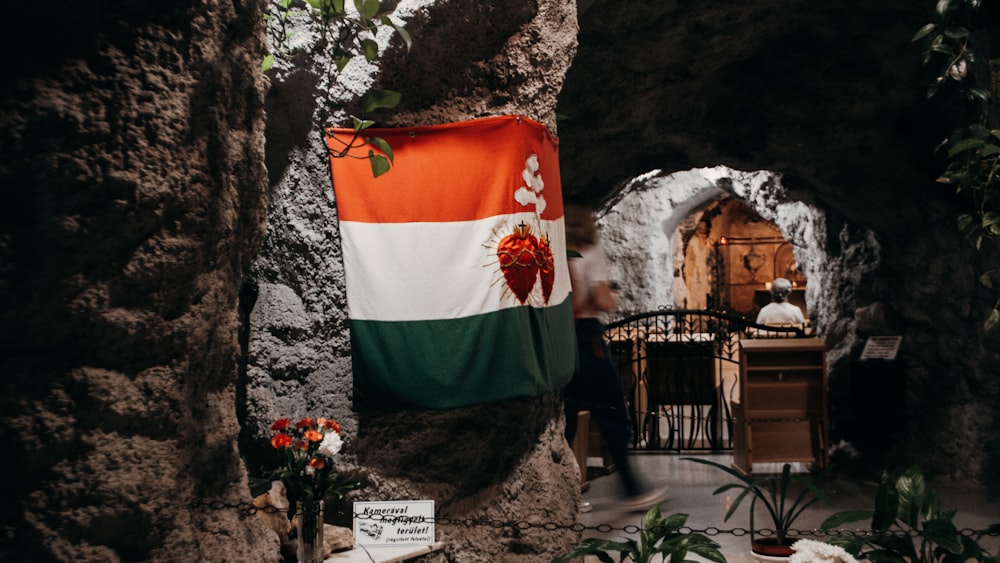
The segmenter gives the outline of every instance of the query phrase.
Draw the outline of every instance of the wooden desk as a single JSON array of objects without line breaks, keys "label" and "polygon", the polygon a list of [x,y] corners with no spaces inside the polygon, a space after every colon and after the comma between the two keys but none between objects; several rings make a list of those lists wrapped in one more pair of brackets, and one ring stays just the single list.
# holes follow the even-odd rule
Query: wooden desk
[{"label": "wooden desk", "polygon": [[827,465],[827,376],[825,364],[825,343],[818,338],[747,339],[740,342],[740,399],[732,405],[734,416],[734,468],[745,473],[751,473],[753,462],[808,462],[818,469]]}]

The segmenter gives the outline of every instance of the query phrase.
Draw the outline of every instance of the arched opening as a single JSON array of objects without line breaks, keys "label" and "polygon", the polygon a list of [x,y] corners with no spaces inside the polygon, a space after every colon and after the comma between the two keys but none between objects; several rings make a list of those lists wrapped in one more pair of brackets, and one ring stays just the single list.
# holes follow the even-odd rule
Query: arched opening
[{"label": "arched opening", "polygon": [[[744,328],[771,299],[768,285],[779,276],[794,282],[792,300],[818,326],[837,305],[819,297],[843,265],[826,257],[825,216],[820,210],[789,197],[777,175],[768,171],[744,172],[719,166],[666,175],[654,171],[630,181],[602,211],[601,236],[621,290],[619,310],[613,313],[608,333],[621,372],[632,377],[626,392],[636,431],[633,448],[667,450],[730,449],[734,444],[735,405],[740,403],[739,383],[740,341],[745,331],[749,338],[782,336]],[[614,344],[631,348],[616,351]]]},{"label": "arched opening", "polygon": [[836,304],[819,302],[828,278],[838,267],[826,262],[824,214],[806,203],[790,200],[776,175],[768,171],[744,172],[720,166],[665,175],[655,171],[631,180],[604,210],[601,218],[602,240],[622,289],[619,314],[624,315],[664,308],[721,310],[750,317],[766,302],[768,284],[776,277],[785,277],[794,283],[794,299],[814,325],[823,321]]}]

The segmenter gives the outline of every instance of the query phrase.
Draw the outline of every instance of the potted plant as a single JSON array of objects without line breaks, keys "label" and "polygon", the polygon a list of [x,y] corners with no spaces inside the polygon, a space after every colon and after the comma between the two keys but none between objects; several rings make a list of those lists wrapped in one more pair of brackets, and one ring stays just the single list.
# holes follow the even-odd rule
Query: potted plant
[{"label": "potted plant", "polygon": [[602,563],[614,563],[612,553],[618,553],[618,563],[629,561],[636,563],[647,563],[653,560],[653,556],[659,556],[658,561],[668,561],[672,563],[687,561],[686,557],[689,552],[716,563],[725,563],[726,559],[719,550],[719,545],[703,534],[694,532],[684,533],[680,531],[687,521],[688,514],[672,514],[663,519],[658,504],[649,509],[645,515],[638,541],[631,539],[620,541],[615,541],[596,538],[588,538],[579,543],[568,553],[552,560],[552,563],[567,563],[576,558],[594,554]]},{"label": "potted plant", "polygon": [[[914,465],[909,468],[893,483],[884,471],[876,491],[873,510],[853,510],[838,512],[828,517],[820,526],[824,531],[838,528],[844,524],[869,519],[871,531],[863,534],[841,533],[830,539],[829,543],[841,547],[858,559],[879,562],[908,563],[956,563],[970,561],[985,563],[995,563],[996,559],[983,549],[976,539],[960,532],[952,521],[956,510],[942,510],[939,495],[927,490],[923,475],[918,466]],[[992,533],[1000,529],[1000,524],[994,524],[987,533]]]},{"label": "potted plant", "polygon": [[[791,465],[785,462],[780,475],[764,475],[756,478],[714,461],[701,458],[685,458],[685,459],[717,468],[736,478],[739,482],[723,485],[712,493],[718,494],[733,490],[740,491],[731,502],[723,520],[727,521],[735,513],[745,499],[751,498],[749,511],[751,546],[755,562],[786,561],[794,552],[791,547],[797,538],[789,538],[789,529],[805,509],[819,500],[830,504],[823,492],[815,484],[829,468],[817,475],[805,476],[791,473]],[[754,522],[758,502],[765,508],[773,528],[774,536],[757,537]],[[789,498],[794,494],[794,499]]]}]

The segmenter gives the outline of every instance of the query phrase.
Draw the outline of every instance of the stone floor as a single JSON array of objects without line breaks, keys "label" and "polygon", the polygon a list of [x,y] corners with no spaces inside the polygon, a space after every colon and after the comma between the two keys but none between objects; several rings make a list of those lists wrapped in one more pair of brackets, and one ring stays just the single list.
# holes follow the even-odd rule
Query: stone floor
[{"label": "stone floor", "polygon": [[[669,499],[661,507],[662,514],[685,513],[689,515],[687,525],[694,529],[706,529],[713,527],[723,530],[749,527],[748,504],[742,505],[728,521],[723,521],[726,510],[726,493],[713,496],[713,491],[721,485],[732,482],[728,475],[713,468],[682,459],[685,455],[636,453],[631,455],[635,470],[651,484],[667,486],[670,492]],[[601,537],[618,540],[637,536],[623,531],[628,526],[640,527],[643,514],[624,512],[616,508],[619,484],[615,472],[590,479],[590,487],[581,497],[592,504],[592,512],[580,514],[580,522],[589,528],[607,524],[614,529],[606,534],[593,529],[584,530],[583,537]],[[943,509],[957,509],[954,521],[959,529],[984,530],[991,524],[1000,522],[1000,501],[987,502],[985,490],[956,483],[928,483],[928,489],[939,494]],[[833,506],[816,503],[805,511],[796,522],[796,529],[815,529],[828,515],[845,509],[872,509],[876,484],[872,482],[854,481],[835,476],[823,482],[823,489],[830,499]],[[728,533],[721,533],[713,537],[729,563],[750,563],[749,538]],[[1000,537],[990,536],[979,541],[996,557],[1000,557]],[[755,464],[754,473],[779,472],[781,464]],[[698,454],[727,465],[733,460],[730,454]],[[596,558],[587,557],[586,563],[597,562]],[[688,555],[692,560],[703,561],[703,559]],[[793,470],[800,471],[805,469],[793,465]],[[858,523],[857,528],[865,527]]]}]

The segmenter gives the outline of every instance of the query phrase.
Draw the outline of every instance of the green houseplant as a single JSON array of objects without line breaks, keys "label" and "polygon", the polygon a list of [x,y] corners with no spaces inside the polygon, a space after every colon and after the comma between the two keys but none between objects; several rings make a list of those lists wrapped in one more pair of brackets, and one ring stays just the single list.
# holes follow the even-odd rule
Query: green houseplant
[{"label": "green houseplant", "polygon": [[[688,460],[717,468],[737,479],[738,482],[724,485],[715,490],[712,494],[718,494],[734,490],[739,492],[732,501],[724,519],[726,522],[735,513],[745,499],[751,498],[749,511],[751,544],[752,550],[755,554],[785,557],[792,555],[791,544],[798,538],[789,538],[788,534],[793,524],[806,508],[820,500],[829,505],[829,500],[817,486],[816,481],[828,471],[829,467],[818,475],[805,476],[791,473],[791,465],[787,463],[783,465],[782,472],[778,475],[771,474],[755,477],[744,474],[730,467],[714,461],[701,458],[684,458]],[[758,503],[763,506],[767,513],[774,531],[774,536],[755,537],[755,514]]]},{"label": "green houseplant", "polygon": [[603,563],[615,563],[612,554],[618,553],[618,562],[646,563],[654,560],[653,557],[659,556],[657,561],[667,561],[671,563],[683,563],[689,552],[710,561],[725,563],[726,560],[719,550],[719,545],[701,533],[684,533],[680,531],[687,521],[688,514],[673,514],[663,518],[658,505],[649,509],[645,515],[638,541],[633,539],[615,541],[596,538],[588,538],[579,543],[568,553],[552,560],[552,563],[567,563],[579,557],[594,555]]},{"label": "green houseplant", "polygon": [[829,543],[840,546],[860,560],[896,563],[956,563],[975,560],[981,563],[996,562],[995,558],[985,551],[975,539],[959,532],[953,521],[956,510],[942,510],[939,496],[926,488],[924,477],[917,465],[909,467],[894,483],[884,471],[876,491],[873,510],[853,510],[838,512],[828,517],[820,526],[825,530],[832,530],[848,523],[870,519],[871,534],[842,534],[832,537]]}]

